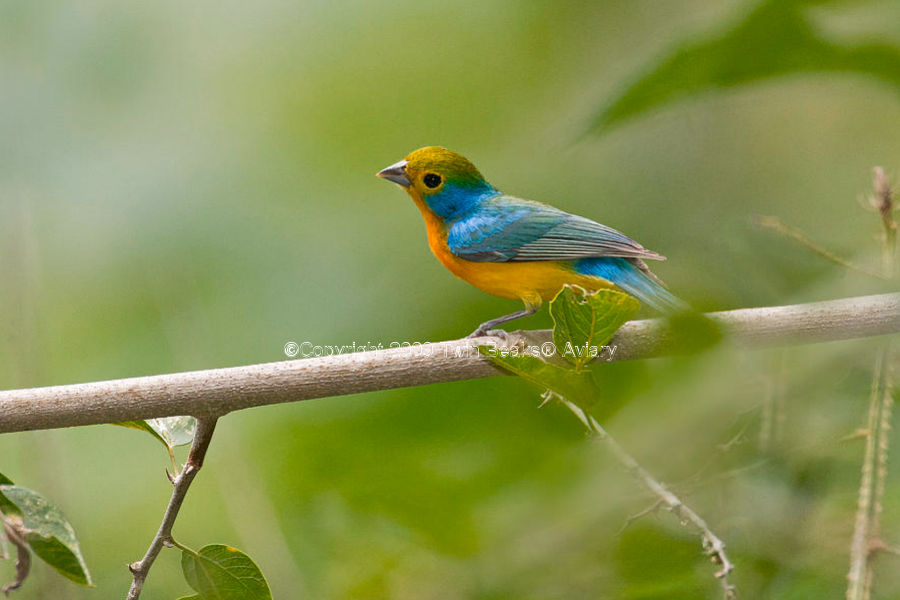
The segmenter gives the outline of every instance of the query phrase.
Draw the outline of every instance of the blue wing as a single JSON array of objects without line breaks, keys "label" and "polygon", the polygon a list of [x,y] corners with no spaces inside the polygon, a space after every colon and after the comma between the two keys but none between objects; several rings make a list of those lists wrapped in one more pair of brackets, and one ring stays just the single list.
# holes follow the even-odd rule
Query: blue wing
[{"label": "blue wing", "polygon": [[635,241],[618,231],[585,218],[569,214],[544,204],[503,195],[491,198],[478,206],[477,210],[463,216],[449,227],[447,241],[450,251],[461,258],[476,262],[496,262],[570,260],[592,257],[613,257],[664,260],[663,256],[646,249]]}]

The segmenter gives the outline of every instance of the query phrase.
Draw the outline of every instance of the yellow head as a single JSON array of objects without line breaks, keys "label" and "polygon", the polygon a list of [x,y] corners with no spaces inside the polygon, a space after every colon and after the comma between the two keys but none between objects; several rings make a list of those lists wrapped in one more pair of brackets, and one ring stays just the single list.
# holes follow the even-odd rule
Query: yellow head
[{"label": "yellow head", "polygon": [[437,146],[428,146],[413,152],[400,161],[380,171],[377,175],[401,185],[411,193],[416,192],[424,197],[442,193],[447,186],[461,190],[478,191],[490,187],[475,166],[467,159],[461,155],[445,148]]}]

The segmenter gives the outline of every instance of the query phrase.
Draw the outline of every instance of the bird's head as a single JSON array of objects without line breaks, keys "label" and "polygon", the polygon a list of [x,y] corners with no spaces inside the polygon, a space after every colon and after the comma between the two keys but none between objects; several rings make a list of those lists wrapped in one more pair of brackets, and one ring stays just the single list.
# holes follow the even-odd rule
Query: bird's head
[{"label": "bird's head", "polygon": [[424,202],[437,215],[446,218],[463,211],[482,199],[498,193],[483,177],[474,165],[460,154],[439,146],[429,146],[413,152],[400,161],[378,172],[377,176],[401,185],[418,202]]}]

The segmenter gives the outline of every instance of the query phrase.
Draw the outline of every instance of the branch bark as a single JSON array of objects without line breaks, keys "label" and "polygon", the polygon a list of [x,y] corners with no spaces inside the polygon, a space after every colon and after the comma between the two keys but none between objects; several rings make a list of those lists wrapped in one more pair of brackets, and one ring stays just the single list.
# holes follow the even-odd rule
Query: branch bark
[{"label": "branch bark", "polygon": [[[499,338],[485,337],[405,347],[237,367],[69,385],[0,392],[0,433],[96,424],[179,415],[216,416],[251,407],[317,398],[493,376],[504,374],[474,350],[477,344],[501,344]],[[737,346],[750,348],[808,343],[900,333],[900,293],[894,293],[796,305],[735,310],[708,314]],[[618,346],[613,360],[632,360],[679,353],[679,344],[662,318],[628,322],[609,343]],[[537,345],[551,341],[550,330],[524,332],[529,343]]]}]

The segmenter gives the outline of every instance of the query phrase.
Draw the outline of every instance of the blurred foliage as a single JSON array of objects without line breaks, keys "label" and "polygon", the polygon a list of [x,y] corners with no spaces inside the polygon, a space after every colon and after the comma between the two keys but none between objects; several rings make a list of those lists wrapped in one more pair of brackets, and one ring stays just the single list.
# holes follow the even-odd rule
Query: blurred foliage
[{"label": "blurred foliage", "polygon": [[825,40],[806,14],[810,7],[842,0],[768,0],[761,3],[737,26],[706,41],[691,42],[664,59],[649,73],[627,88],[594,119],[593,130],[600,132],[628,119],[681,98],[704,91],[727,88],[755,82],[761,79],[803,72],[832,72],[843,71],[867,75],[900,89],[900,46],[878,43],[851,45]]},{"label": "blurred foliage", "polygon": [[[810,46],[835,45],[847,52],[900,46],[900,4],[887,0],[779,4],[712,0],[413,2],[120,3],[107,0],[0,3],[0,376],[2,388],[28,387],[279,360],[287,340],[336,345],[436,340],[463,335],[486,318],[513,308],[450,277],[428,252],[420,216],[405,196],[372,175],[418,146],[441,143],[470,157],[492,183],[509,193],[544,201],[615,227],[670,258],[656,269],[675,292],[700,310],[801,302],[895,288],[843,269],[748,224],[752,214],[778,215],[864,268],[879,264],[877,218],[858,207],[874,164],[897,173],[900,153],[891,124],[900,121],[900,103],[893,88],[843,76],[826,64],[673,105],[605,135],[573,143],[604,98],[611,107],[638,73],[658,73],[675,48],[703,48],[764,9],[775,17],[765,36],[748,36],[734,63],[742,68],[780,50],[799,62]],[[669,520],[649,515],[618,534],[625,520],[653,502],[584,437],[581,425],[559,406],[541,408],[531,385],[509,377],[267,407],[225,417],[174,531],[178,540],[232,541],[260,565],[276,598],[365,599],[714,597],[719,591],[694,538]],[[836,597],[843,593],[863,444],[843,438],[863,424],[874,344],[864,341],[735,354],[721,347],[693,356],[589,367],[596,381],[620,406],[606,424],[620,442],[699,511],[725,540],[737,564],[734,579],[746,599]],[[97,588],[82,590],[38,563],[20,598],[121,598],[131,579],[124,565],[144,554],[171,491],[156,441],[119,428],[99,427],[0,436],[0,470],[59,503],[75,527]],[[174,598],[186,592],[176,552],[162,555],[144,588],[148,598]],[[900,576],[886,555],[876,565],[877,598],[900,595]],[[685,98],[682,85],[718,74],[716,60],[697,58],[697,68],[655,99]],[[891,468],[883,519],[888,532],[900,521],[900,470]],[[522,327],[549,327],[546,310]],[[0,580],[9,580],[14,568],[4,560]]]}]

